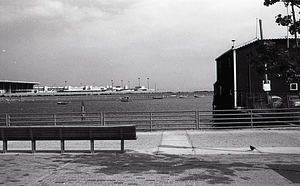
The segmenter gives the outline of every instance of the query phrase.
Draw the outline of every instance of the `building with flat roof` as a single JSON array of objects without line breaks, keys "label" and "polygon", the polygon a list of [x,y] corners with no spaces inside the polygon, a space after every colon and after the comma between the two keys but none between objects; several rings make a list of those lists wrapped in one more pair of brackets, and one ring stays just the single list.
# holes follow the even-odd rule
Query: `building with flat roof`
[{"label": "building with flat roof", "polygon": [[40,84],[40,82],[35,82],[19,81],[1,80],[0,81],[0,94],[6,94],[17,93],[21,93],[34,92],[34,86]]}]

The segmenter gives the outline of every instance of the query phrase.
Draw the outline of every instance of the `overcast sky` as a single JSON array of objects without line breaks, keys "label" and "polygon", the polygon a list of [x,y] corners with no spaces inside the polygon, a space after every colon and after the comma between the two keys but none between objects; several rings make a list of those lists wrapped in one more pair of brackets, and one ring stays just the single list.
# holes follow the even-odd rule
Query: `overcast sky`
[{"label": "overcast sky", "polygon": [[84,85],[110,85],[112,79],[115,85],[120,85],[122,79],[125,85],[130,81],[131,87],[138,85],[138,78],[140,78],[141,84],[147,86],[147,78],[150,78],[150,88],[154,88],[155,82],[158,89],[165,91],[182,91],[213,90],[213,84],[216,78],[215,71],[215,58],[232,47],[232,39],[236,40],[235,45],[239,45],[256,38],[257,34],[256,18],[262,19],[264,38],[281,38],[286,36],[286,28],[275,25],[275,16],[279,13],[287,13],[282,3],[268,7],[263,6],[263,0],[119,0],[0,0],[0,49],[0,80],[36,81],[49,86],[63,86],[66,80],[68,85],[78,86],[82,83]]}]

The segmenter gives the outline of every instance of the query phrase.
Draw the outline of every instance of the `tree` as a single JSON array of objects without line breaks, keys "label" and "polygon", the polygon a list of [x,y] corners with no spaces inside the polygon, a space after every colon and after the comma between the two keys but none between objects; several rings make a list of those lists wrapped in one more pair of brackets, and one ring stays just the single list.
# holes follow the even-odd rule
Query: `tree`
[{"label": "tree", "polygon": [[297,35],[298,34],[300,34],[300,18],[298,21],[296,18],[295,7],[300,8],[300,0],[264,0],[264,4],[265,6],[269,6],[279,2],[283,2],[286,7],[290,6],[292,10],[292,16],[290,15],[282,16],[282,14],[278,14],[276,17],[276,23],[279,25],[283,26],[287,26],[289,27],[289,31],[291,35],[294,35],[296,44],[296,48],[298,48]]},{"label": "tree", "polygon": [[[276,45],[276,43],[271,41],[265,41],[261,40],[256,48],[250,51],[246,54],[246,58],[250,65],[255,66],[256,69],[259,76],[260,75],[267,74],[267,71],[272,69],[276,67],[279,67],[283,69],[282,64],[286,63],[287,60],[288,62],[288,51],[284,50],[284,49]],[[288,70],[285,67],[284,70]],[[286,67],[288,66],[283,66]]]},{"label": "tree", "polygon": [[280,45],[279,45],[274,42],[261,40],[258,44],[258,46],[251,50],[246,54],[246,59],[250,65],[255,67],[258,75],[267,75],[269,70],[276,69],[273,73],[275,72],[278,78],[283,78],[287,82],[292,82],[295,78],[299,78],[300,70],[299,61],[299,55],[295,52],[291,52],[287,49],[285,49]]}]

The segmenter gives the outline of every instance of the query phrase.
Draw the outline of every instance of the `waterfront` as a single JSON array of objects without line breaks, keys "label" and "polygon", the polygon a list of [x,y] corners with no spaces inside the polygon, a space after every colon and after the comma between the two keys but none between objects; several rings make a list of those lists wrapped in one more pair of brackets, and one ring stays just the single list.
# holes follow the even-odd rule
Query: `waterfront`
[{"label": "waterfront", "polygon": [[[30,97],[22,97],[2,98],[0,105],[0,113],[51,113],[74,112],[80,112],[81,110],[82,103],[84,104],[86,112],[110,112],[137,111],[143,112],[184,110],[211,110],[212,100],[212,94],[202,94],[197,98],[195,98],[193,93],[178,94],[167,94],[164,99],[151,99],[155,95],[147,94],[132,94],[128,95],[134,100],[131,102],[121,102],[119,99],[125,95],[120,94],[106,95],[71,96],[52,96]],[[179,98],[180,95],[188,95],[188,98]],[[65,105],[58,105],[57,102],[65,102]]]}]

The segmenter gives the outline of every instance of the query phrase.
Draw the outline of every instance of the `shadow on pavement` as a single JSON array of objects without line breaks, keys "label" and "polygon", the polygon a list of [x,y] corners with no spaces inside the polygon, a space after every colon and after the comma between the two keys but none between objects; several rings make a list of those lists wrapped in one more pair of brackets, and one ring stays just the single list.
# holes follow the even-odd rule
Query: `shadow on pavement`
[{"label": "shadow on pavement", "polygon": [[[158,174],[172,177],[176,177],[175,181],[203,181],[210,184],[228,184],[235,181],[231,178],[237,176],[235,171],[252,171],[253,169],[257,169],[256,165],[244,163],[222,163],[216,160],[206,161],[208,160],[201,160],[201,158],[193,156],[163,155],[154,155],[134,153],[134,154],[127,153],[123,154],[110,153],[108,154],[82,155],[70,163],[77,164],[77,167],[88,166],[97,174],[113,175],[120,174],[133,174],[133,176],[145,176],[145,180],[148,175],[154,174]],[[80,170],[79,167],[76,171]]]},{"label": "shadow on pavement", "polygon": [[294,183],[300,183],[300,165],[290,164],[281,165],[277,164],[267,164],[270,168],[282,176]]},{"label": "shadow on pavement", "polygon": [[3,168],[0,172],[0,184],[11,185],[54,185],[58,184],[75,185],[112,185],[117,184],[126,185],[182,185],[235,184],[239,183],[239,185],[248,184],[259,185],[263,184],[268,185],[282,185],[289,184],[288,180],[294,183],[299,183],[300,161],[300,155],[275,154],[235,155],[182,155],[160,154],[159,155],[138,153],[134,151],[126,151],[126,153],[119,153],[110,151],[91,154],[5,154],[0,157],[0,166]]}]

